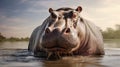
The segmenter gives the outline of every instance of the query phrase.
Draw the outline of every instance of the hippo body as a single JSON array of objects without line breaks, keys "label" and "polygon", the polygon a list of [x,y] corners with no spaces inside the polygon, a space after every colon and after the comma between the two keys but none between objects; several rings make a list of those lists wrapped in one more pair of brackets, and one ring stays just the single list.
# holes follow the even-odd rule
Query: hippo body
[{"label": "hippo body", "polygon": [[34,55],[45,56],[47,57],[48,55],[55,54],[63,55],[67,54],[82,55],[104,55],[104,51],[103,38],[99,28],[89,21],[83,18],[79,15],[82,10],[83,9],[79,6],[77,9],[67,8],[62,8],[55,10],[54,10],[51,8],[49,9],[50,15],[42,24],[42,25],[37,27],[33,32],[30,38],[28,49],[29,51],[34,52]]}]

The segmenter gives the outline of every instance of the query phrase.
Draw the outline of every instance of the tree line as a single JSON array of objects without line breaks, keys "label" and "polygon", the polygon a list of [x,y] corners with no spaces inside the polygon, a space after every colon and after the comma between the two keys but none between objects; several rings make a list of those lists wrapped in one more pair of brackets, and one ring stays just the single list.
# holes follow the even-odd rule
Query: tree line
[{"label": "tree line", "polygon": [[120,25],[118,24],[116,24],[115,27],[115,29],[108,27],[110,28],[108,28],[104,31],[102,31],[103,37],[105,39],[120,39]]},{"label": "tree line", "polygon": [[13,37],[7,38],[0,33],[0,42],[5,41],[28,41],[29,39],[29,37],[21,38]]}]

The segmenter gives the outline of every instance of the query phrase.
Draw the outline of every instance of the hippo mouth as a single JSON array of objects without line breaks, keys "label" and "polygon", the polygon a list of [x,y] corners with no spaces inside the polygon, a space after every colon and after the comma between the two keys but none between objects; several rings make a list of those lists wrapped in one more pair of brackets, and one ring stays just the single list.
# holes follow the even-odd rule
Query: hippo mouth
[{"label": "hippo mouth", "polygon": [[65,52],[69,50],[63,47],[53,47],[51,48],[47,48],[47,51],[52,52]]},{"label": "hippo mouth", "polygon": [[[64,39],[66,38],[59,37],[59,38],[51,40],[49,39],[50,40],[47,39],[42,42],[42,45],[44,49],[48,52],[52,52],[53,53],[58,52],[63,54],[66,53],[70,53],[72,49],[76,48],[78,43],[79,42],[77,42],[71,38],[68,39],[70,40]],[[73,41],[74,41],[74,42],[73,43]]]},{"label": "hippo mouth", "polygon": [[[42,45],[45,50],[46,50],[47,54],[47,59],[51,59],[49,58],[53,57],[51,58],[56,57],[54,58],[59,59],[63,56],[71,56],[73,54],[71,50],[77,46],[72,44],[74,43],[72,43],[68,42],[61,38],[59,39],[61,40],[57,39],[51,41],[49,40],[44,41],[46,40],[43,41]],[[46,41],[47,41],[47,42],[46,43]]]},{"label": "hippo mouth", "polygon": [[45,49],[49,52],[59,52],[64,53],[65,52],[69,52],[73,49],[71,47],[69,48],[64,47],[60,46],[53,46],[55,47],[50,47]]},{"label": "hippo mouth", "polygon": [[78,47],[79,42],[79,38],[77,36],[76,34],[75,36],[76,32],[75,34],[71,33],[69,33],[69,28],[66,34],[66,31],[65,33],[61,32],[57,29],[53,30],[53,32],[49,32],[49,34],[46,28],[46,32],[47,31],[45,35],[43,36],[41,45],[43,49],[45,49],[48,54],[48,58],[53,55],[59,56],[59,57],[64,55],[64,56],[68,55],[72,55],[72,52],[77,49],[75,48]]},{"label": "hippo mouth", "polygon": [[47,48],[47,52],[48,50],[47,55],[47,59],[52,59],[50,58],[55,59],[59,59],[63,56],[73,56],[73,53],[71,51],[70,53],[71,49],[67,49],[63,47],[53,47],[51,48]]}]

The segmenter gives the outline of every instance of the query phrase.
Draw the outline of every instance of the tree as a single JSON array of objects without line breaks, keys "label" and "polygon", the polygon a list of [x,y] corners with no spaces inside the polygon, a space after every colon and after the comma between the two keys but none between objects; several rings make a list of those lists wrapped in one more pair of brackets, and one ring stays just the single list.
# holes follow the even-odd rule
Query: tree
[{"label": "tree", "polygon": [[112,28],[108,28],[104,31],[102,31],[103,37],[105,39],[120,39],[120,25],[118,24],[117,23],[115,27],[117,28],[115,29]]},{"label": "tree", "polygon": [[116,30],[119,30],[120,32],[120,24],[116,24],[115,27],[116,25]]},{"label": "tree", "polygon": [[0,41],[2,41],[6,39],[6,37],[4,37],[0,32]]}]

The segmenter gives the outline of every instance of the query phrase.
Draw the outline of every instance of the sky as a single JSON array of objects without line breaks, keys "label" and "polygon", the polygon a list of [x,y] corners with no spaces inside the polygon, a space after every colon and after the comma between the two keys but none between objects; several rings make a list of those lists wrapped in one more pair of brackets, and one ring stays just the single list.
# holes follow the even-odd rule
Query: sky
[{"label": "sky", "polygon": [[25,37],[30,37],[30,36],[32,32],[37,26],[41,25],[44,20],[50,15],[48,11],[49,8],[57,9],[63,7],[70,7],[75,9],[79,6],[81,6],[83,9],[80,15],[84,18],[89,20],[99,27],[103,30],[104,30],[109,27],[114,28],[116,24],[120,24],[120,0],[0,0],[0,33],[1,33],[8,38],[11,37],[20,37],[18,38]]}]

